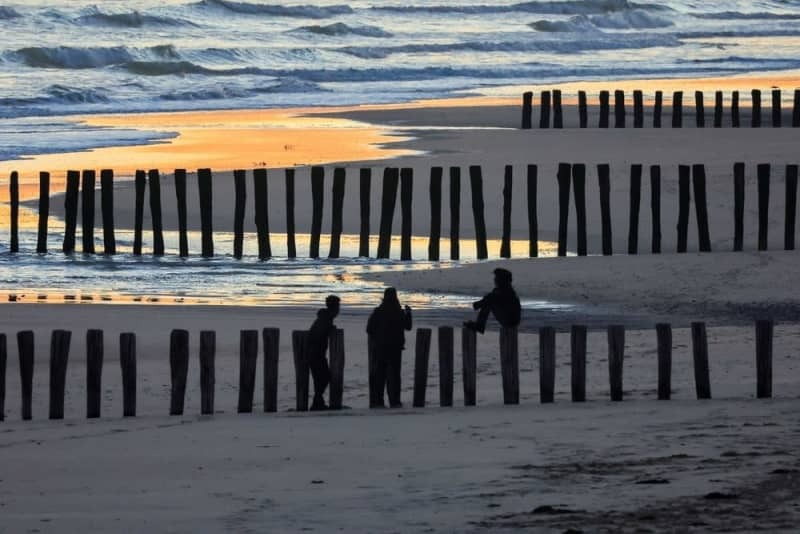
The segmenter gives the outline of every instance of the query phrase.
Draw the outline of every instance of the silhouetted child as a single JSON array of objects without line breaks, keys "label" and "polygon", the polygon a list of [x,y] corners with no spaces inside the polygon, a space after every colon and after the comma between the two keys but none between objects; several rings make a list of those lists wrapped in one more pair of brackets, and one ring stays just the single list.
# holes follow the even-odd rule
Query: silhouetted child
[{"label": "silhouetted child", "polygon": [[495,288],[482,299],[472,304],[473,308],[479,312],[476,321],[468,321],[464,323],[465,327],[472,329],[479,333],[484,333],[490,311],[503,327],[515,327],[519,325],[521,317],[521,307],[519,299],[511,284],[512,280],[512,273],[506,269],[498,268],[494,270],[494,278]]},{"label": "silhouetted child", "polygon": [[318,310],[316,319],[309,330],[306,352],[308,361],[314,384],[314,397],[310,410],[323,410],[327,409],[324,398],[324,393],[330,382],[330,372],[326,354],[330,334],[336,328],[333,322],[340,310],[340,298],[334,295],[326,297],[326,308]]},{"label": "silhouetted child", "polygon": [[402,352],[405,347],[405,330],[412,330],[412,319],[410,307],[401,308],[395,288],[387,288],[384,293],[383,301],[372,313],[367,324],[367,332],[370,339],[370,345],[374,355],[374,367],[370,377],[370,388],[372,392],[370,399],[371,407],[384,407],[384,389],[388,394],[389,402],[391,407],[401,407],[401,370]]}]

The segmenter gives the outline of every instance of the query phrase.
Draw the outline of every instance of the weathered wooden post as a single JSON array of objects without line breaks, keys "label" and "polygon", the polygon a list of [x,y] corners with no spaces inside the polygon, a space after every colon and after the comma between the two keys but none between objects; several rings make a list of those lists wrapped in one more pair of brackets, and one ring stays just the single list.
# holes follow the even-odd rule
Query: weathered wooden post
[{"label": "weathered wooden post", "polygon": [[625,94],[623,90],[615,90],[615,128],[625,128],[626,126]]},{"label": "weathered wooden post", "polygon": [[707,206],[705,165],[700,164],[694,164],[692,169],[696,212],[698,229],[699,248],[700,252],[711,252],[711,246]]},{"label": "weathered wooden post", "polygon": [[513,180],[513,166],[507,164],[505,168],[503,194],[503,222],[500,255],[501,258],[511,258],[511,226],[512,204]]},{"label": "weathered wooden post", "polygon": [[372,168],[362,168],[360,171],[360,187],[359,191],[360,197],[360,225],[359,248],[359,257],[370,258],[370,253],[369,247],[370,243],[370,225],[371,191],[371,184]]},{"label": "weathered wooden post", "polygon": [[449,187],[450,195],[450,256],[451,260],[459,260],[460,256],[460,208],[461,186],[461,176],[460,167],[450,167],[449,173],[450,177]]},{"label": "weathered wooden post", "polygon": [[751,127],[756,128],[761,127],[761,90],[753,89],[751,94],[752,104]]},{"label": "weathered wooden post", "polygon": [[540,122],[539,126],[541,129],[545,129],[549,128],[550,124],[550,109],[551,95],[550,91],[545,90],[541,92],[540,113]]},{"label": "weathered wooden post", "polygon": [[559,163],[557,175],[559,194],[559,218],[558,241],[558,256],[566,256],[568,235],[569,202],[570,198],[571,166],[569,163]]},{"label": "weathered wooden post", "polygon": [[708,348],[705,323],[699,322],[693,322],[691,326],[692,332],[693,354],[696,390],[698,399],[710,399],[711,395],[708,354]]},{"label": "weathered wooden post", "polygon": [[571,328],[571,394],[573,402],[585,402],[586,398],[586,369],[587,335],[587,327],[582,325],[573,325]]},{"label": "weathered wooden post", "polygon": [[331,231],[331,237],[329,253],[329,258],[340,258],[340,252],[341,236],[343,232],[343,219],[344,203],[346,172],[346,168],[336,167],[334,171],[332,194],[332,208]]},{"label": "weathered wooden post", "polygon": [[673,93],[672,114],[672,128],[681,128],[683,121],[682,122],[683,114],[683,93],[680,91],[676,91]]},{"label": "weathered wooden post", "polygon": [[454,331],[453,327],[443,326],[438,328],[439,367],[440,407],[450,407],[453,405],[454,361]]},{"label": "weathered wooden post", "polygon": [[7,355],[7,342],[5,334],[0,334],[0,422],[4,421],[5,407],[6,385]]},{"label": "weathered wooden post", "polygon": [[704,128],[705,126],[704,95],[702,91],[695,91],[696,125],[697,128]]},{"label": "weathered wooden post", "polygon": [[555,358],[556,342],[555,329],[552,327],[543,327],[539,329],[539,346],[540,350],[539,367],[540,389],[540,403],[550,403],[554,402],[555,378]]},{"label": "weathered wooden post", "polygon": [[103,330],[91,329],[87,331],[86,341],[87,357],[86,363],[87,375],[87,418],[99,418],[101,414],[102,382],[102,374],[104,355]]},{"label": "weathered wooden post", "polygon": [[252,413],[254,396],[258,350],[258,330],[244,330],[240,332],[240,367],[239,384],[238,413]]},{"label": "weathered wooden post", "polygon": [[187,207],[186,178],[186,169],[175,169],[174,172],[178,217],[179,237],[179,257],[188,257],[189,253],[188,246],[188,242]]},{"label": "weathered wooden post", "polygon": [[396,168],[384,168],[383,181],[379,238],[377,259],[389,259],[391,251],[391,242],[394,212],[396,203],[397,192],[399,177],[399,170]]},{"label": "weathered wooden post", "polygon": [[200,205],[201,225],[201,252],[203,258],[214,257],[213,229],[212,192],[212,174],[210,169],[198,169],[198,181]]},{"label": "weathered wooden post", "polygon": [[138,256],[142,255],[142,241],[143,225],[144,201],[146,186],[146,174],[144,170],[137,170],[135,174],[135,213],[134,234],[133,255]]},{"label": "weathered wooden post", "polygon": [[295,169],[285,169],[285,189],[286,211],[286,223],[287,245],[287,257],[291,259],[296,258],[295,210]]},{"label": "weathered wooden post", "polygon": [[314,259],[319,258],[319,251],[321,235],[324,204],[324,167],[314,165],[311,169],[312,212],[312,219],[310,236],[309,257]]},{"label": "weathered wooden post", "polygon": [[330,369],[331,378],[329,394],[329,407],[333,410],[341,410],[343,406],[344,372],[345,366],[345,354],[344,331],[341,329],[336,329],[330,333],[329,341]]},{"label": "weathered wooden post", "polygon": [[785,219],[784,250],[795,250],[796,211],[797,203],[798,175],[798,165],[791,164],[786,166],[786,210]]},{"label": "weathered wooden post", "polygon": [[95,193],[96,175],[94,170],[84,170],[82,174],[81,194],[82,222],[82,249],[84,254],[95,254],[94,237],[95,207]]},{"label": "weathered wooden post", "polygon": [[578,94],[579,116],[579,128],[584,129],[588,127],[588,114],[587,95],[585,91],[579,91]]},{"label": "weathered wooden post", "polygon": [[524,129],[532,129],[533,97],[533,92],[528,91],[523,93],[522,117],[521,128]]},{"label": "weathered wooden post", "polygon": [[635,90],[633,94],[634,104],[634,128],[643,128],[644,124],[644,116],[643,93],[641,90]]},{"label": "weathered wooden post", "polygon": [[412,255],[411,238],[412,236],[412,218],[413,214],[412,210],[413,192],[413,169],[409,168],[403,168],[400,175],[401,183],[401,261],[412,261]]},{"label": "weathered wooden post", "polygon": [[428,261],[440,261],[441,221],[442,187],[443,167],[432,167],[429,188],[429,192],[431,211],[431,218],[430,235],[428,251]]},{"label": "weathered wooden post", "polygon": [[744,213],[745,185],[745,163],[741,162],[737,162],[734,166],[734,190],[735,194],[734,215],[735,228],[734,245],[734,251],[743,251]]},{"label": "weathered wooden post", "polygon": [[731,123],[733,128],[739,128],[741,124],[740,110],[739,101],[739,91],[733,91],[731,99]]},{"label": "weathered wooden post", "polygon": [[200,366],[201,409],[201,415],[213,415],[215,408],[215,363],[216,341],[216,335],[214,331],[201,331],[200,336],[200,350],[199,354]]},{"label": "weathered wooden post", "polygon": [[527,167],[527,193],[528,215],[529,239],[529,257],[538,257],[538,227],[537,198],[538,170],[537,165],[529,164]]},{"label": "weathered wooden post", "polygon": [[800,89],[796,89],[794,93],[793,117],[792,120],[792,127],[796,128],[800,126]]},{"label": "weathered wooden post", "polygon": [[234,259],[241,259],[243,255],[244,225],[246,202],[246,170],[234,170],[235,205],[234,208],[234,232],[233,253]]},{"label": "weathered wooden post", "polygon": [[476,406],[477,360],[477,335],[475,330],[467,328],[462,328],[462,374],[463,380],[464,402],[464,406]]},{"label": "weathered wooden post", "polygon": [[54,330],[51,337],[50,356],[50,382],[49,419],[64,419],[64,405],[66,374],[71,336],[71,332],[63,330]]},{"label": "weathered wooden post", "polygon": [[472,205],[475,227],[475,235],[478,259],[488,259],[486,228],[484,214],[483,183],[481,166],[469,166],[472,195]]},{"label": "weathered wooden post", "polygon": [[628,249],[628,254],[638,254],[639,226],[641,196],[642,168],[642,164],[632,164],[630,172],[630,185],[629,222]]},{"label": "weathered wooden post", "polygon": [[278,382],[280,344],[280,329],[276,328],[263,328],[262,335],[264,350],[264,367],[263,371],[264,389],[263,394],[264,412],[277,412],[277,404]]},{"label": "weathered wooden post", "polygon": [[756,323],[756,352],[757,374],[757,398],[772,398],[772,379],[773,343],[774,321],[770,320],[758,320]]},{"label": "weathered wooden post", "polygon": [[660,198],[661,186],[661,169],[659,165],[651,165],[650,170],[651,200],[652,246],[651,250],[653,254],[661,253],[661,241],[662,237],[661,230],[661,202]]},{"label": "weathered wooden post", "polygon": [[557,89],[553,91],[553,108],[554,116],[553,127],[557,129],[563,129],[563,119],[562,96],[562,91]]},{"label": "weathered wooden post", "polygon": [[170,362],[171,384],[170,415],[182,415],[184,411],[184,406],[186,386],[188,371],[189,349],[189,332],[186,330],[176,330],[171,331],[170,342]]},{"label": "weathered wooden post", "polygon": [[768,250],[769,203],[770,189],[770,180],[771,168],[770,164],[760,164],[757,166],[758,188],[758,212],[759,216],[758,231],[758,251],[764,251]]},{"label": "weathered wooden post", "polygon": [[65,254],[72,254],[75,249],[75,237],[77,222],[77,214],[80,185],[80,171],[68,170],[66,177],[66,190],[64,199],[65,203],[65,224],[64,237],[62,249]]},{"label": "weathered wooden post", "polygon": [[499,335],[501,371],[503,390],[504,404],[509,405],[519,404],[519,382],[518,329],[513,327],[509,328],[505,327],[501,327]]},{"label": "weathered wooden post", "polygon": [[587,256],[587,231],[586,214],[585,183],[586,169],[585,164],[572,164],[572,179],[574,187],[574,196],[576,211],[577,237],[577,252],[579,256]]},{"label": "weathered wooden post", "polygon": [[663,91],[656,91],[655,96],[653,116],[653,128],[661,128],[662,124],[663,97]]},{"label": "weathered wooden post", "polygon": [[677,253],[685,253],[687,250],[688,230],[688,226],[690,211],[690,189],[691,167],[688,165],[679,165],[679,212],[677,228],[678,235],[677,242]]},{"label": "weathered wooden post", "polygon": [[602,90],[599,94],[599,117],[598,128],[609,128],[609,116],[610,112],[609,105],[609,101],[610,95],[608,91]]},{"label": "weathered wooden post", "polygon": [[37,248],[37,253],[47,253],[47,239],[49,208],[49,196],[50,176],[48,172],[40,172],[39,202],[38,225]]},{"label": "weathered wooden post", "polygon": [[263,261],[272,257],[269,217],[269,204],[268,171],[264,168],[260,168],[253,171],[253,185],[255,220],[255,224],[257,232],[258,251],[259,259]]},{"label": "weathered wooden post", "polygon": [[623,370],[625,339],[625,327],[621,325],[613,325],[608,327],[608,342],[609,354],[608,359],[610,383],[611,401],[623,401]]},{"label": "weathered wooden post", "polygon": [[164,247],[161,199],[160,172],[156,169],[151,169],[148,174],[148,178],[150,193],[150,205],[153,233],[153,256],[164,256],[165,247]]},{"label": "weathered wooden post", "polygon": [[658,368],[658,400],[669,400],[671,397],[671,382],[672,360],[672,330],[671,325],[662,323],[656,325],[657,340]]},{"label": "weathered wooden post", "polygon": [[714,119],[714,128],[721,128],[723,120],[723,91],[716,91],[715,94]]},{"label": "weathered wooden post", "polygon": [[613,254],[612,225],[610,211],[610,166],[606,163],[597,165],[599,186],[601,213],[602,241],[602,255],[609,256]]},{"label": "weathered wooden post", "polygon": [[19,251],[19,233],[18,229],[19,209],[19,179],[17,171],[13,171],[10,176],[9,194],[10,202],[10,235],[10,246],[9,250],[11,253],[15,253]]},{"label": "weathered wooden post", "polygon": [[414,389],[413,406],[416,408],[425,406],[429,364],[429,357],[432,333],[431,329],[423,328],[417,329],[415,347]]},{"label": "weathered wooden post", "polygon": [[100,174],[101,186],[101,208],[103,229],[104,247],[104,255],[116,255],[116,249],[114,215],[114,205],[113,186],[114,174],[112,169],[103,169]]},{"label": "weathered wooden post", "polygon": [[17,342],[19,354],[19,364],[21,383],[21,418],[24,420],[32,420],[32,396],[33,388],[32,383],[34,367],[34,333],[31,331],[22,331],[17,333]]},{"label": "weathered wooden post", "polygon": [[120,336],[120,364],[122,377],[123,395],[123,417],[136,417],[136,411],[136,338],[134,333],[122,333]]},{"label": "weathered wooden post", "polygon": [[308,331],[292,331],[292,342],[296,383],[296,411],[308,411],[309,381],[309,376],[310,370],[306,350],[308,335]]}]

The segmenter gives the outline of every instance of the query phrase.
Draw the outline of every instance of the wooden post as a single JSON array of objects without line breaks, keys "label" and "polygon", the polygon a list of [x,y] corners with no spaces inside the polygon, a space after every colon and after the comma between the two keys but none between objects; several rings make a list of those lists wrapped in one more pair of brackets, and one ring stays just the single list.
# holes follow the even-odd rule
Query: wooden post
[{"label": "wooden post", "polygon": [[689,217],[691,167],[687,165],[679,165],[679,212],[677,230],[678,234],[677,245],[677,253],[684,253],[687,251],[688,227]]},{"label": "wooden post", "polygon": [[682,122],[683,114],[683,94],[680,90],[673,93],[672,116],[672,128],[681,128],[683,121]]},{"label": "wooden post", "polygon": [[629,221],[628,254],[637,254],[638,251],[640,207],[641,201],[642,164],[631,164],[630,176],[631,184],[630,188]]},{"label": "wooden post", "polygon": [[540,389],[540,403],[550,403],[554,402],[555,378],[555,360],[556,342],[555,329],[552,327],[543,327],[539,329],[539,346],[540,350],[539,367]]},{"label": "wooden post", "polygon": [[644,124],[644,115],[643,96],[643,92],[640,90],[635,90],[633,94],[634,104],[634,128],[643,128]]},{"label": "wooden post", "polygon": [[505,167],[503,197],[503,222],[500,255],[501,258],[511,258],[511,226],[512,204],[513,180],[513,166],[507,165]]},{"label": "wooden post", "polygon": [[599,92],[599,117],[598,128],[609,128],[609,116],[610,112],[609,105],[609,99],[610,95],[608,91],[604,90]]},{"label": "wooden post", "polygon": [[773,340],[774,322],[771,320],[760,320],[756,322],[756,352],[757,374],[757,398],[772,398],[772,382]]},{"label": "wooden post", "polygon": [[771,168],[770,164],[759,164],[757,168],[758,184],[758,213],[759,217],[758,230],[758,251],[764,251],[768,250],[768,235],[769,213],[770,180]]},{"label": "wooden post", "polygon": [[360,225],[359,251],[359,257],[370,258],[370,253],[369,248],[370,230],[371,185],[371,176],[372,172],[371,168],[362,168],[360,171]]},{"label": "wooden post", "polygon": [[558,256],[566,256],[568,235],[569,202],[570,198],[571,165],[567,163],[559,163],[557,175],[559,194],[559,218],[558,241]]},{"label": "wooden post", "polygon": [[740,113],[739,98],[739,91],[732,91],[731,108],[731,122],[733,128],[739,128],[741,123]]},{"label": "wooden post", "polygon": [[522,129],[532,129],[533,96],[533,92],[528,91],[523,93],[522,119],[521,124]]},{"label": "wooden post", "polygon": [[177,204],[179,233],[179,253],[180,257],[188,257],[189,253],[188,249],[187,222],[187,205],[186,182],[186,169],[175,169],[174,174]]},{"label": "wooden post", "polygon": [[600,196],[601,215],[602,237],[602,255],[609,256],[613,254],[612,225],[610,211],[610,168],[608,164],[598,164],[598,173]]},{"label": "wooden post", "polygon": [[615,128],[626,128],[626,123],[625,96],[624,91],[620,90],[615,90]]},{"label": "wooden post", "polygon": [[87,373],[87,418],[99,418],[101,414],[102,384],[102,372],[104,355],[103,330],[91,329],[87,331],[86,341],[87,357],[86,363]]},{"label": "wooden post", "polygon": [[17,171],[13,171],[10,176],[9,194],[10,202],[10,246],[9,250],[11,253],[15,253],[19,251],[19,233],[18,229],[19,207],[19,180]]},{"label": "wooden post", "polygon": [[285,187],[286,209],[286,223],[287,245],[287,257],[291,259],[296,258],[295,216],[295,169],[285,169]]},{"label": "wooden post", "polygon": [[189,347],[189,332],[185,330],[172,330],[170,340],[170,361],[171,383],[170,415],[182,415],[184,411],[185,394],[188,371]]},{"label": "wooden post", "polygon": [[419,328],[416,333],[415,354],[414,383],[414,387],[413,408],[425,407],[428,374],[430,349],[432,333],[431,329],[423,328]]},{"label": "wooden post", "polygon": [[7,355],[7,342],[5,334],[0,334],[0,422],[4,421],[5,407],[6,385]]},{"label": "wooden post", "polygon": [[539,127],[542,129],[547,129],[550,125],[550,107],[551,95],[550,91],[541,91],[540,114],[540,123]]},{"label": "wooden post", "polygon": [[329,394],[329,406],[331,410],[341,410],[343,406],[344,372],[345,366],[345,354],[344,331],[338,328],[330,332],[329,343],[330,365],[330,374],[331,376]]},{"label": "wooden post", "polygon": [[63,330],[54,330],[51,337],[50,356],[50,382],[49,419],[64,419],[64,400],[65,394],[66,376],[71,336],[71,332]]},{"label": "wooden post", "polygon": [[554,118],[553,127],[557,129],[563,129],[563,120],[562,97],[562,91],[557,89],[553,91],[553,106]]},{"label": "wooden post", "polygon": [[795,250],[795,245],[796,212],[797,202],[798,176],[798,165],[792,164],[786,166],[786,210],[785,219],[784,250]]},{"label": "wooden post", "polygon": [[672,329],[670,324],[656,324],[658,363],[658,400],[669,400],[671,397],[671,381],[672,359]]},{"label": "wooden post", "polygon": [[82,220],[82,249],[84,254],[95,254],[94,237],[95,207],[95,192],[96,176],[94,170],[84,170],[82,174],[81,194]]},{"label": "wooden post", "polygon": [[38,222],[37,253],[47,253],[47,238],[49,210],[49,196],[50,176],[48,172],[40,172],[39,205]]},{"label": "wooden post", "polygon": [[442,185],[443,167],[432,167],[429,189],[429,193],[431,209],[431,216],[430,237],[428,251],[428,261],[440,261],[441,221]]},{"label": "wooden post", "polygon": [[264,389],[263,394],[264,412],[277,412],[277,406],[278,383],[279,371],[280,337],[280,329],[276,328],[263,328],[262,335],[264,350],[264,367],[263,371]]},{"label": "wooden post", "polygon": [[309,255],[310,258],[319,258],[319,250],[321,235],[324,204],[324,167],[318,166],[313,166],[311,170],[312,208],[312,218]]},{"label": "wooden post", "polygon": [[235,259],[241,259],[243,255],[244,225],[246,202],[246,171],[242,170],[234,170],[235,205],[234,210],[234,232],[233,255]]},{"label": "wooden post", "polygon": [[529,257],[538,257],[538,230],[537,195],[538,170],[537,165],[529,164],[527,167],[527,191],[528,213],[529,239]]},{"label": "wooden post", "polygon": [[585,91],[578,91],[579,113],[579,128],[584,129],[588,127],[588,114],[587,95]]},{"label": "wooden post", "polygon": [[653,254],[661,253],[661,241],[662,237],[661,230],[661,203],[660,199],[661,183],[661,169],[659,165],[651,165],[650,170],[651,198],[652,246],[651,250]]},{"label": "wooden post", "polygon": [[122,377],[123,395],[123,417],[136,417],[136,338],[134,333],[122,333],[120,336],[120,364]]},{"label": "wooden post", "polygon": [[269,203],[268,172],[266,168],[261,168],[253,170],[253,190],[254,198],[255,224],[257,232],[258,252],[260,261],[266,260],[272,257],[270,230],[269,221]]},{"label": "wooden post", "polygon": [[454,327],[444,326],[438,328],[439,366],[440,407],[451,407],[453,404],[453,384],[454,380],[453,376],[454,358]]},{"label": "wooden post", "polygon": [[609,354],[608,358],[611,398],[612,401],[623,401],[623,370],[625,339],[625,327],[621,325],[608,326],[608,342]]},{"label": "wooden post", "polygon": [[761,127],[761,91],[756,89],[751,91],[752,105],[751,127],[756,128]]},{"label": "wooden post", "polygon": [[401,183],[401,261],[412,261],[412,256],[411,240],[412,234],[412,221],[413,181],[413,169],[409,168],[403,168],[400,175]]},{"label": "wooden post", "polygon": [[464,406],[476,406],[477,344],[477,334],[474,329],[462,328],[462,370],[464,397]]},{"label": "wooden post", "polygon": [[695,164],[692,169],[696,212],[698,229],[699,247],[700,252],[711,252],[711,245],[707,207],[706,188],[706,179],[705,166],[701,164]]},{"label": "wooden post", "polygon": [[345,168],[336,167],[334,170],[332,193],[332,210],[331,233],[331,239],[329,253],[329,258],[340,258],[340,250],[341,236],[343,232],[343,217],[345,188],[346,172]]},{"label": "wooden post", "polygon": [[213,230],[213,211],[212,174],[210,169],[198,169],[198,181],[200,204],[202,249],[201,253],[203,258],[214,257]]},{"label": "wooden post", "polygon": [[252,413],[253,409],[254,394],[258,351],[258,330],[242,330],[240,333],[240,367],[239,384],[238,413]]},{"label": "wooden post", "polygon": [[310,371],[306,351],[308,336],[308,331],[292,331],[292,342],[294,361],[296,384],[296,411],[308,411],[309,383],[309,377]]},{"label": "wooden post", "polygon": [[694,367],[696,390],[698,399],[710,399],[711,395],[709,371],[708,348],[705,323],[699,322],[695,322],[691,324],[692,334]]},{"label": "wooden post", "polygon": [[475,227],[475,235],[477,251],[477,259],[488,259],[486,228],[484,214],[483,184],[481,166],[470,166],[469,170],[472,194],[472,205]]},{"label": "wooden post", "polygon": [[200,366],[201,409],[201,415],[213,415],[215,410],[215,365],[216,335],[214,331],[201,331],[200,336],[200,350],[199,354]]},{"label": "wooden post", "polygon": [[75,237],[77,221],[77,214],[80,183],[80,171],[68,170],[66,177],[65,208],[65,224],[64,237],[62,249],[65,254],[72,254],[75,249]]},{"label": "wooden post", "polygon": [[34,333],[31,331],[22,331],[17,333],[17,342],[19,354],[19,364],[21,383],[21,418],[24,420],[32,420],[32,396],[33,388],[32,383],[34,367]]},{"label": "wooden post", "polygon": [[571,329],[571,393],[573,402],[585,402],[586,398],[586,362],[587,340],[587,327],[582,325],[573,325]]},{"label": "wooden post", "polygon": [[800,126],[800,89],[796,89],[794,93],[793,117],[792,120],[792,127],[796,128]]},{"label": "wooden post", "polygon": [[379,238],[377,259],[389,259],[391,251],[391,242],[394,212],[395,208],[399,176],[397,168],[384,168],[383,181]]},{"label": "wooden post", "polygon": [[150,193],[150,205],[153,233],[153,256],[164,256],[164,246],[161,201],[160,172],[156,169],[150,169],[148,178]]},{"label": "wooden post", "polygon": [[772,89],[772,128],[779,128],[782,126],[781,93],[781,89]]},{"label": "wooden post", "polygon": [[704,95],[702,91],[695,91],[696,123],[696,128],[705,128]]},{"label": "wooden post", "polygon": [[518,332],[517,328],[513,328],[501,327],[499,335],[501,372],[503,391],[504,404],[509,405],[514,405],[519,404],[519,381]]},{"label": "wooden post", "polygon": [[745,163],[741,162],[737,162],[734,166],[734,185],[735,193],[734,216],[735,229],[734,244],[734,251],[743,251],[744,213],[745,185]]},{"label": "wooden post", "polygon": [[135,174],[135,212],[134,235],[133,254],[139,257],[142,253],[143,212],[144,214],[144,199],[146,187],[146,173],[142,170],[137,170]]},{"label": "wooden post", "polygon": [[114,207],[113,186],[114,174],[112,169],[103,169],[101,172],[101,204],[104,244],[104,255],[116,255],[116,250],[114,215]]},{"label": "wooden post", "polygon": [[714,120],[714,128],[721,128],[723,120],[723,91],[716,91],[715,94]]},{"label": "wooden post", "polygon": [[572,179],[574,187],[574,196],[576,211],[577,237],[577,252],[579,256],[587,256],[587,233],[586,214],[585,183],[586,169],[585,164],[572,164]]},{"label": "wooden post", "polygon": [[663,91],[656,91],[655,96],[654,108],[653,117],[653,128],[661,128],[662,122],[663,98]]},{"label": "wooden post", "polygon": [[450,167],[449,173],[450,175],[450,185],[449,189],[450,193],[450,254],[451,260],[459,260],[460,256],[460,207],[461,185],[461,176],[460,167]]}]

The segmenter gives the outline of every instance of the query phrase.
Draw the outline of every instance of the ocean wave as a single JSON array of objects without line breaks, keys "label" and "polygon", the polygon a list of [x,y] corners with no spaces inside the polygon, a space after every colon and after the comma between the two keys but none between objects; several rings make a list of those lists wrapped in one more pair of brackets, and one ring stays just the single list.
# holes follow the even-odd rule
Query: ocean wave
[{"label": "ocean wave", "polygon": [[631,2],[627,0],[564,0],[562,1],[538,1],[524,2],[508,5],[468,5],[392,6],[373,6],[369,9],[375,10],[404,13],[467,14],[496,14],[522,12],[527,13],[567,15],[577,15],[604,14],[637,9],[657,11],[668,11],[672,9],[656,4],[643,4]]},{"label": "ocean wave", "polygon": [[48,100],[63,103],[75,104],[78,103],[82,104],[89,103],[106,103],[110,101],[104,89],[92,88],[82,88],[56,84],[48,87],[45,91],[49,98]]},{"label": "ocean wave", "polygon": [[288,17],[296,17],[318,19],[328,18],[333,16],[353,13],[353,9],[347,5],[314,6],[310,5],[291,5],[287,6],[274,4],[257,4],[227,0],[201,0],[191,5],[197,7],[222,9],[234,13],[250,15],[266,15]]},{"label": "ocean wave", "polygon": [[164,27],[185,26],[195,26],[197,25],[187,20],[146,14],[137,11],[118,13],[107,13],[100,11],[97,7],[93,7],[85,14],[73,19],[76,24],[108,26],[120,28],[141,28],[147,26],[160,26]]},{"label": "ocean wave", "polygon": [[203,101],[240,99],[249,98],[260,94],[299,93],[310,93],[326,91],[315,83],[294,78],[280,79],[274,84],[269,86],[248,88],[224,86],[217,86],[203,89],[184,91],[172,91],[159,96],[160,100],[171,101]]},{"label": "ocean wave", "polygon": [[725,12],[705,13],[693,14],[694,18],[716,20],[800,20],[800,14],[792,13],[749,12],[723,11]]},{"label": "ocean wave", "polygon": [[555,33],[560,33],[595,32],[599,29],[584,15],[579,15],[566,20],[541,20],[530,23],[529,26],[538,32]]},{"label": "ocean wave", "polygon": [[724,38],[741,38],[764,37],[793,37],[800,36],[800,28],[795,29],[774,29],[752,30],[707,30],[684,32],[679,32],[673,35],[680,39]]},{"label": "ocean wave", "polygon": [[0,6],[0,20],[8,20],[21,17],[21,14],[13,8],[6,6]]},{"label": "ocean wave", "polygon": [[384,38],[393,36],[393,34],[375,26],[350,26],[343,23],[340,22],[322,26],[320,25],[303,26],[289,31],[291,33],[309,33],[330,36],[337,36],[354,35],[366,37]]},{"label": "ocean wave", "polygon": [[671,21],[639,9],[634,10],[593,16],[589,18],[593,25],[603,29],[652,29],[669,27],[675,24]]},{"label": "ocean wave", "polygon": [[29,67],[40,68],[85,69],[98,68],[128,63],[135,60],[135,56],[142,53],[161,58],[178,58],[175,48],[171,45],[159,45],[145,49],[133,51],[123,46],[111,47],[94,47],[82,48],[62,46],[58,47],[31,47],[19,49],[5,54],[5,58],[23,63]]}]

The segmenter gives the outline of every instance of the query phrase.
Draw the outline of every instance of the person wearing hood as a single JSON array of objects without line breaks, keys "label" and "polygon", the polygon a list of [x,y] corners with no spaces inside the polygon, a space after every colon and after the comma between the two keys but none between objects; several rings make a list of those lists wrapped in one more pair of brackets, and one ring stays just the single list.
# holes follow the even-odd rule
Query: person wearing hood
[{"label": "person wearing hood", "polygon": [[374,363],[373,371],[370,375],[370,388],[373,393],[370,397],[372,407],[384,407],[384,390],[388,393],[390,407],[402,407],[401,398],[401,370],[402,352],[405,347],[405,331],[412,329],[412,318],[410,306],[401,307],[395,288],[391,287],[385,290],[382,303],[373,312],[369,318],[367,325],[367,331],[369,338],[369,345],[373,351]]},{"label": "person wearing hood", "polygon": [[340,309],[340,298],[334,295],[326,297],[326,307],[318,310],[316,319],[310,328],[308,333],[306,353],[314,384],[314,398],[310,410],[326,410],[327,406],[324,399],[324,393],[330,383],[331,377],[326,354],[330,334],[336,327],[333,322]]},{"label": "person wearing hood", "polygon": [[494,315],[498,322],[505,328],[517,327],[521,320],[521,303],[512,285],[512,272],[502,268],[498,268],[493,271],[495,288],[482,299],[473,303],[473,308],[478,311],[477,321],[466,321],[463,326],[479,333],[484,333],[486,325],[490,312]]}]

